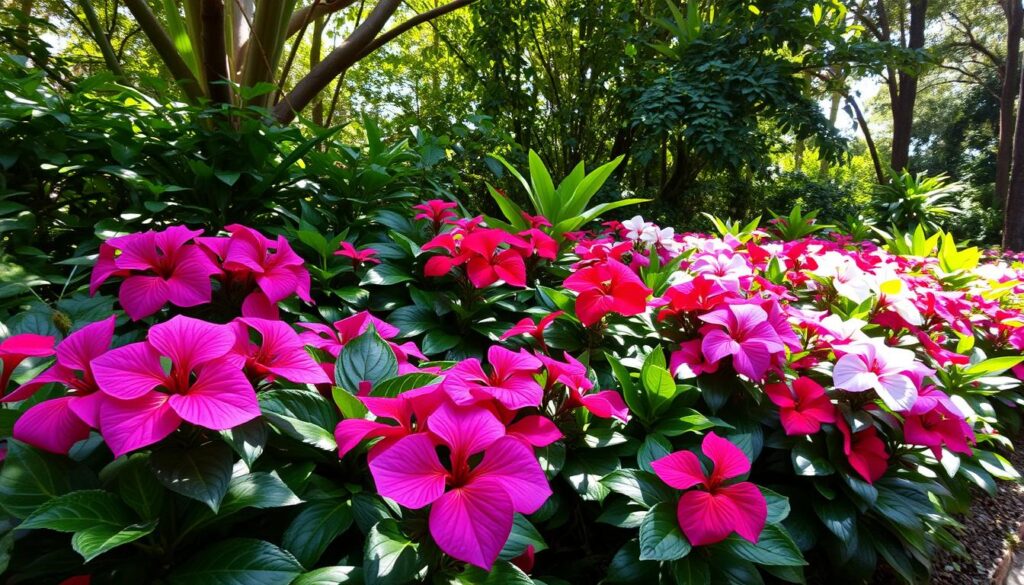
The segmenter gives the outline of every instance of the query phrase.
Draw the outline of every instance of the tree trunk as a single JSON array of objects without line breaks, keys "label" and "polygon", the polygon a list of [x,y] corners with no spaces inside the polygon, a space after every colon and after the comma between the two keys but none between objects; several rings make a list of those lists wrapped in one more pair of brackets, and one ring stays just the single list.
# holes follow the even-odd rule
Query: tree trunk
[{"label": "tree trunk", "polygon": [[848,95],[846,101],[853,111],[864,136],[873,164],[879,185],[887,182],[885,173],[882,167],[875,143],[874,143],[865,119],[861,110],[853,97]]},{"label": "tree trunk", "polygon": [[[917,92],[917,76],[907,71],[899,71],[895,79],[889,78],[893,125],[893,133],[890,166],[898,172],[908,168],[914,109]],[[909,37],[907,45],[908,49],[923,49],[925,40],[925,25],[928,0],[910,0],[910,11]]]},{"label": "tree trunk", "polygon": [[116,76],[119,80],[123,80],[124,74],[122,67],[117,58],[116,54],[104,29],[97,16],[92,4],[89,0],[79,0],[79,4],[83,11],[90,29],[89,33],[92,36],[99,47],[105,64],[108,70]]},{"label": "tree trunk", "polygon": [[[310,71],[319,64],[321,57],[322,38],[326,23],[324,17],[319,17],[314,22],[313,38],[312,39],[309,58],[309,65]],[[312,118],[314,123],[319,126],[323,126],[324,122],[324,108],[322,96],[318,96],[314,103],[312,113]]]},{"label": "tree trunk", "polygon": [[[829,124],[833,129],[838,118],[841,95],[838,93],[833,93],[831,97],[829,116]],[[820,156],[818,175],[819,180],[823,180],[828,179],[829,163],[826,157]]]},{"label": "tree trunk", "polygon": [[1002,86],[1000,95],[999,134],[995,176],[995,188],[994,199],[996,208],[1005,201],[1008,193],[1011,165],[1014,147],[1014,117],[1015,103],[1018,92],[1018,80],[1020,64],[1020,49],[1023,17],[1024,17],[1020,0],[1006,0],[1005,8],[1008,23],[1007,44],[1007,54],[1002,73]]},{"label": "tree trunk", "polygon": [[221,0],[204,0],[200,6],[201,38],[204,74],[208,88],[208,94],[215,103],[231,104],[231,97],[225,41],[225,24],[224,5]]},{"label": "tree trunk", "polygon": [[[1012,165],[1008,192],[1004,207],[1003,246],[1004,250],[1010,250],[1018,252],[1024,251],[1024,112],[1021,108],[1024,104],[1024,100],[1019,100],[1014,127]],[[1020,81],[1024,85],[1024,75],[1019,75]],[[1019,93],[1024,96],[1024,88],[1019,88]]]}]

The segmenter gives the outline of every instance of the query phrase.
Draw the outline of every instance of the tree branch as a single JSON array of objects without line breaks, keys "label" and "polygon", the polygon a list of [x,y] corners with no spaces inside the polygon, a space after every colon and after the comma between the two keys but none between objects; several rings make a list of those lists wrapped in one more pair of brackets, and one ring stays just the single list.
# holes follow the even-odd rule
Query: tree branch
[{"label": "tree branch", "polygon": [[349,37],[306,75],[296,85],[273,109],[273,115],[280,123],[289,123],[303,109],[336,77],[357,62],[374,39],[400,5],[402,0],[380,0],[364,22],[353,31]]},{"label": "tree branch", "polygon": [[388,42],[420,24],[434,19],[477,1],[478,0],[453,0],[452,2],[424,12],[420,13],[389,30],[372,41],[359,56],[359,60],[370,54]]},{"label": "tree branch", "polygon": [[170,37],[144,0],[125,0],[125,5],[133,15],[145,34],[164,63],[189,99],[196,102],[204,95],[197,80],[179,53]]}]

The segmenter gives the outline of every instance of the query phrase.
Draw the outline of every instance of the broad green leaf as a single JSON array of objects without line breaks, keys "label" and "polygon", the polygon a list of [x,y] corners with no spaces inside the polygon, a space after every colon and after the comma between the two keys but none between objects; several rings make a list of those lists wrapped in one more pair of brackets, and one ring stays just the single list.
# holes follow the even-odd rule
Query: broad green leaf
[{"label": "broad green leaf", "polygon": [[72,491],[72,478],[75,472],[73,462],[66,458],[43,452],[14,439],[8,439],[6,444],[8,449],[7,455],[0,470],[0,506],[11,515],[21,519],[28,517],[40,506],[52,499]]},{"label": "broad green leaf", "polygon": [[42,528],[65,532],[76,532],[86,530],[99,525],[122,527],[132,523],[134,519],[131,511],[115,493],[97,489],[71,492],[60,496],[49,501],[41,506],[18,527],[22,529],[37,529]]},{"label": "broad green leaf", "polygon": [[657,476],[649,472],[633,469],[620,469],[609,474],[601,480],[602,484],[612,491],[623,495],[640,504],[651,507],[661,502],[671,501],[674,497],[673,489],[667,487]]},{"label": "broad green leaf", "polygon": [[180,565],[168,576],[168,581],[173,585],[238,585],[247,584],[272,585],[288,585],[305,570],[292,555],[269,542],[247,538],[232,538],[208,544],[203,550]]},{"label": "broad green leaf", "polygon": [[303,574],[296,578],[290,585],[343,585],[347,583],[359,584],[363,583],[363,571],[361,567],[347,566],[334,566],[319,568]]},{"label": "broad green leaf", "polygon": [[766,525],[756,544],[750,542],[736,535],[731,536],[724,541],[721,546],[740,558],[761,565],[790,566],[801,566],[807,564],[799,549],[783,528],[779,525]]},{"label": "broad green leaf", "polygon": [[439,382],[442,378],[434,374],[424,373],[414,373],[403,375],[383,381],[374,388],[371,394],[374,396],[394,397],[411,390],[425,387]]},{"label": "broad green leaf", "polygon": [[219,432],[223,438],[251,469],[262,452],[266,444],[268,436],[268,430],[266,422],[261,418],[256,418],[233,428]]},{"label": "broad green leaf", "polygon": [[214,513],[218,511],[232,477],[232,469],[233,465],[231,448],[223,442],[213,442],[198,447],[186,448],[174,446],[164,446],[154,451],[150,457],[150,463],[158,480],[167,488],[180,494],[206,504]]},{"label": "broad green leaf", "polygon": [[517,513],[514,517],[514,521],[510,535],[499,556],[501,558],[507,560],[513,559],[523,554],[529,546],[533,546],[534,552],[539,552],[547,548],[546,543],[540,533],[526,517]]},{"label": "broad green leaf", "polygon": [[368,381],[374,385],[382,381],[396,376],[398,369],[397,357],[391,347],[379,334],[375,328],[371,328],[345,345],[337,360],[335,370],[335,379],[340,386],[353,393],[357,392],[361,381]]},{"label": "broad green leaf", "polygon": [[402,533],[397,522],[391,519],[385,519],[373,526],[366,538],[364,557],[364,578],[367,585],[397,585],[412,582],[425,564],[419,554],[418,546]]},{"label": "broad green leaf", "polygon": [[459,585],[533,585],[534,581],[521,569],[508,561],[498,560],[490,570],[484,570],[478,567],[470,565],[456,578],[455,583]]},{"label": "broad green leaf", "polygon": [[165,498],[165,489],[156,477],[149,463],[150,454],[146,453],[136,453],[129,456],[120,469],[116,477],[116,488],[117,492],[128,506],[132,508],[141,518],[149,520],[158,518],[162,509]]},{"label": "broad green leaf", "polygon": [[388,323],[399,329],[399,336],[403,338],[415,337],[434,329],[440,326],[437,315],[428,307],[417,305],[407,305],[397,309],[388,316]]},{"label": "broad green leaf", "polygon": [[546,217],[560,217],[557,211],[561,202],[557,201],[554,183],[548,170],[535,151],[531,149],[528,154],[528,163],[535,209],[540,214]]},{"label": "broad green leaf", "polygon": [[98,525],[86,530],[75,533],[72,539],[72,548],[81,555],[86,562],[90,561],[100,555],[119,546],[132,542],[150,534],[156,528],[157,520],[152,520],[148,522],[121,527],[110,525]]},{"label": "broad green leaf", "polygon": [[305,505],[285,531],[282,540],[283,547],[292,553],[301,564],[308,567],[316,565],[323,553],[333,540],[348,530],[353,521],[351,501],[347,499],[329,499],[311,502]]},{"label": "broad green leaf", "polygon": [[680,530],[675,504],[671,502],[663,502],[655,505],[649,510],[641,524],[639,531],[640,560],[671,561],[683,558],[690,552],[692,546]]}]

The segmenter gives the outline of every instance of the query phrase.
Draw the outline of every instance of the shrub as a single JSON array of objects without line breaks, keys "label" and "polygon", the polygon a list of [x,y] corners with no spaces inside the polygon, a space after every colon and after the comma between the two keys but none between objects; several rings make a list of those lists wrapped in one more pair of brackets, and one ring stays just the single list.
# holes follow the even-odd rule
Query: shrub
[{"label": "shrub", "polygon": [[895,251],[821,232],[780,242],[753,225],[719,222],[724,236],[681,235],[638,218],[565,234],[573,249],[559,252],[543,217],[510,232],[459,213],[453,202],[430,200],[411,208],[381,209],[366,223],[338,235],[292,226],[298,242],[235,224],[215,233],[172,226],[106,239],[91,269],[91,291],[69,291],[55,309],[39,302],[9,319],[1,346],[5,456],[0,472],[0,506],[5,514],[0,549],[13,578],[55,580],[76,576],[176,583],[449,582],[654,582],[796,582],[833,575],[866,582],[880,563],[910,583],[926,578],[929,558],[941,547],[962,551],[950,513],[964,510],[974,485],[994,493],[994,480],[1019,478],[1004,456],[1021,398],[1020,266],[959,248],[950,236]]}]

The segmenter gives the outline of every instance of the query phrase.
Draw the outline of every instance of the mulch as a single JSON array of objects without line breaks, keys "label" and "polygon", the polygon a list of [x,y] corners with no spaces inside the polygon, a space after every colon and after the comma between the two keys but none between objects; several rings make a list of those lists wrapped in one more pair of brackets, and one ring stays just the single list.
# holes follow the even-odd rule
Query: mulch
[{"label": "mulch", "polygon": [[[994,498],[978,490],[972,509],[963,517],[959,519],[965,527],[959,538],[969,553],[969,558],[956,557],[946,553],[940,554],[933,562],[933,574],[930,583],[937,585],[976,585],[1002,584],[1006,582],[1007,572],[1015,573],[1021,570],[1022,563],[1018,562],[1013,567],[1013,555],[1015,551],[1018,558],[1024,556],[1024,548],[1021,544],[1021,536],[1024,529],[1024,485],[1012,482],[998,482],[998,494]],[[1019,444],[1010,459],[1015,469],[1024,471],[1024,444]]]}]

